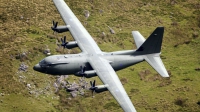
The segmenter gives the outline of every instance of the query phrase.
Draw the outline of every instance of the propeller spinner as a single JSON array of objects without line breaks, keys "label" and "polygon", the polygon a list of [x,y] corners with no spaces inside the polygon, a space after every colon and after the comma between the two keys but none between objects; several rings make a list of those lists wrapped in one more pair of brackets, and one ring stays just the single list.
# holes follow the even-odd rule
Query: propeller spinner
[{"label": "propeller spinner", "polygon": [[50,28],[55,32],[60,33],[64,32],[69,31],[69,25],[59,26],[58,27],[58,22],[53,21],[52,24],[53,22],[53,26]]}]

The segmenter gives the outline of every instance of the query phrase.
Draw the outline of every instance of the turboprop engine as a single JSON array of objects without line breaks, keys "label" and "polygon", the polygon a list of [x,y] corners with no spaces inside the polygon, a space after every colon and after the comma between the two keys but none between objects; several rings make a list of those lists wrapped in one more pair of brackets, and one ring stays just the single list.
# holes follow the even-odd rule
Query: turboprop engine
[{"label": "turboprop engine", "polygon": [[50,28],[55,32],[60,33],[64,32],[69,31],[69,27],[71,26],[68,25],[58,26],[58,22],[54,22],[53,20],[53,26]]},{"label": "turboprop engine", "polygon": [[90,83],[91,87],[89,88],[92,92],[92,97],[94,93],[94,92],[99,93],[109,90],[107,89],[107,85],[101,85],[95,86],[95,80],[92,82],[91,80]]},{"label": "turboprop engine", "polygon": [[74,74],[75,75],[79,77],[83,77],[90,78],[96,76],[97,76],[97,75],[95,70],[85,71],[86,67],[84,66],[85,67],[80,66],[80,71]]},{"label": "turboprop engine", "polygon": [[61,43],[62,41],[61,46],[63,46],[64,48],[71,49],[77,47],[78,47],[78,45],[76,41],[66,42],[66,36],[64,36],[64,40],[62,37],[61,39]]}]

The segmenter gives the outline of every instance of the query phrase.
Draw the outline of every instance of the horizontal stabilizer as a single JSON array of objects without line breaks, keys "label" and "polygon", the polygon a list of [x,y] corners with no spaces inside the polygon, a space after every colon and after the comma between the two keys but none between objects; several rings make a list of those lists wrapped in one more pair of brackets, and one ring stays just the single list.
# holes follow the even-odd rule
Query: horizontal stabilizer
[{"label": "horizontal stabilizer", "polygon": [[144,59],[159,73],[162,77],[169,77],[168,73],[159,55],[161,54],[157,53],[156,54],[144,55]]},{"label": "horizontal stabilizer", "polygon": [[145,40],[145,38],[137,31],[132,31],[132,34],[134,38],[136,45],[138,49],[132,54],[136,56],[138,55],[141,55],[157,72],[163,77],[169,77],[168,73],[160,57],[160,54],[162,42],[164,31],[164,27],[157,27],[151,35]]}]

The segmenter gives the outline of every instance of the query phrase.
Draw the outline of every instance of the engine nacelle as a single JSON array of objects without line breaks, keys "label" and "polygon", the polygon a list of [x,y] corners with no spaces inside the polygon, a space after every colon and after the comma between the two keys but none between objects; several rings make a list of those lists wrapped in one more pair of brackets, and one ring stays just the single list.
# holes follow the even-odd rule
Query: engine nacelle
[{"label": "engine nacelle", "polygon": [[99,86],[95,86],[95,91],[96,93],[100,93],[108,90],[107,87],[107,85],[97,85]]},{"label": "engine nacelle", "polygon": [[90,78],[96,76],[97,76],[96,71],[92,70],[90,71],[85,71],[85,76],[86,78]]},{"label": "engine nacelle", "polygon": [[[88,71],[85,71],[84,73],[84,77],[89,78],[96,76],[97,76],[96,71],[92,70]],[[83,77],[83,75],[78,72],[73,75],[75,75],[79,77]]]},{"label": "engine nacelle", "polygon": [[68,42],[65,46],[65,48],[70,49],[77,47],[78,47],[78,45],[76,41],[70,41],[72,42]]},{"label": "engine nacelle", "polygon": [[58,26],[55,28],[52,27],[52,30],[58,33],[66,32],[69,31],[69,25],[65,25],[67,26]]}]

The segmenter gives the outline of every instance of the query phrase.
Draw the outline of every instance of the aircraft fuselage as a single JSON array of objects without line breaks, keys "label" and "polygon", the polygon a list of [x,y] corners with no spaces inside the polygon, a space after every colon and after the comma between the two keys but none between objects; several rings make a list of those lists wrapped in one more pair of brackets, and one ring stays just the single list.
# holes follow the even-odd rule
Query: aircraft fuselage
[{"label": "aircraft fuselage", "polygon": [[[36,65],[34,66],[34,70],[44,73],[54,75],[69,75],[78,73],[80,70],[80,66],[86,66],[85,71],[89,71],[94,69],[90,66],[90,65],[87,60],[87,58],[92,56],[92,54],[89,55],[80,53],[81,54],[77,54],[59,55],[55,55],[49,56],[45,58]],[[123,55],[116,55],[112,53],[102,53],[104,54],[99,54],[99,57],[109,60],[110,65],[112,66],[115,71],[117,71],[125,68],[135,64],[143,61],[145,59],[141,56]]]}]

